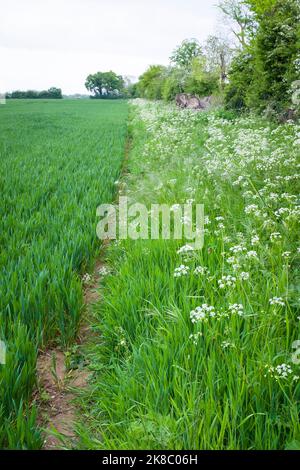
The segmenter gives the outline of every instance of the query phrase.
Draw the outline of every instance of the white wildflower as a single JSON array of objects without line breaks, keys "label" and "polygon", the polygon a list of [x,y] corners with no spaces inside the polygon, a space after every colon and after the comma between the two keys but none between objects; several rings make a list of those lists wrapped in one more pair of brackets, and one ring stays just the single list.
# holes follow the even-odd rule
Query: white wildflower
[{"label": "white wildflower", "polygon": [[177,254],[184,254],[189,253],[195,250],[194,249],[192,246],[191,246],[187,244],[187,245],[182,246],[177,252]]},{"label": "white wildflower", "polygon": [[221,344],[222,349],[224,349],[224,350],[231,347],[235,347],[234,343],[227,341],[223,341]]},{"label": "white wildflower", "polygon": [[257,252],[253,250],[251,250],[246,253],[246,258],[249,259],[257,259],[258,257]]},{"label": "white wildflower", "polygon": [[205,274],[209,275],[210,273],[207,267],[197,266],[194,271],[194,274],[197,275],[205,275]]},{"label": "white wildflower", "polygon": [[270,305],[276,305],[285,306],[285,303],[282,297],[274,297],[270,299],[269,300]]},{"label": "white wildflower", "polygon": [[226,287],[231,287],[235,286],[236,282],[236,277],[234,277],[230,275],[226,276],[222,276],[222,277],[219,281],[218,279],[218,284],[220,289],[224,289]]},{"label": "white wildflower", "polygon": [[189,273],[190,268],[189,267],[185,265],[182,265],[175,269],[174,273],[174,277],[180,277],[188,275]]},{"label": "white wildflower", "polygon": [[275,367],[273,366],[266,365],[265,368],[266,368],[269,375],[277,380],[283,379],[287,379],[292,374],[292,370],[291,366],[284,363]]},{"label": "white wildflower", "polygon": [[190,312],[190,316],[192,323],[198,323],[196,322],[206,321],[210,317],[215,317],[216,315],[215,308],[212,306],[207,305],[209,304],[202,304],[202,306],[197,307],[192,311]]},{"label": "white wildflower", "polygon": [[258,244],[260,240],[259,236],[258,235],[254,235],[251,240],[251,245],[253,246]]},{"label": "white wildflower", "polygon": [[239,279],[243,281],[245,281],[249,279],[250,275],[248,272],[241,272],[239,276]]},{"label": "white wildflower", "polygon": [[195,345],[197,345],[199,340],[199,338],[203,336],[202,332],[199,332],[195,334],[191,334],[189,337],[189,339],[191,339]]},{"label": "white wildflower", "polygon": [[237,314],[239,316],[243,316],[244,314],[244,308],[242,304],[230,304],[228,308],[229,312],[232,314]]},{"label": "white wildflower", "polygon": [[282,237],[281,233],[277,232],[273,232],[272,234],[271,232],[270,239],[273,242],[277,240],[280,240]]},{"label": "white wildflower", "polygon": [[90,282],[92,278],[90,274],[87,273],[83,275],[82,280],[84,284],[86,284],[90,283]]},{"label": "white wildflower", "polygon": [[110,269],[108,267],[104,266],[103,266],[99,269],[98,273],[99,271],[99,275],[104,276],[108,276],[106,275],[110,274]]}]

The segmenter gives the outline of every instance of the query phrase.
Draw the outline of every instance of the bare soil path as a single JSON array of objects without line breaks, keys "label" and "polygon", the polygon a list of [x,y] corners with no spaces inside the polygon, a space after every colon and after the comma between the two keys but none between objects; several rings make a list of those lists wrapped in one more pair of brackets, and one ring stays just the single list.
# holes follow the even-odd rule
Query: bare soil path
[{"label": "bare soil path", "polygon": [[[86,363],[74,369],[68,365],[69,356],[70,352],[57,349],[50,349],[43,352],[39,355],[37,367],[38,381],[37,401],[39,405],[39,424],[44,430],[44,450],[50,450],[74,447],[76,441],[75,424],[78,419],[74,400],[79,390],[87,387],[90,374]],[[93,304],[97,303],[100,299],[99,288],[101,280],[101,270],[104,266],[103,262],[99,260],[96,263],[94,272],[91,282],[85,287],[84,294],[84,300],[85,306],[82,325],[75,346],[80,354],[80,349],[89,339],[92,333],[88,323],[89,312]]]}]

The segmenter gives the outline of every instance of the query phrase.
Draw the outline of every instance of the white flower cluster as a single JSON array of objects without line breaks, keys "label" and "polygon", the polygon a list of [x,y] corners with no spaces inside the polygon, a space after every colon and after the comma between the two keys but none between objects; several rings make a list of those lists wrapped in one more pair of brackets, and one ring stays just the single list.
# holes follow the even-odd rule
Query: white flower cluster
[{"label": "white flower cluster", "polygon": [[231,252],[235,254],[240,253],[242,253],[248,250],[246,248],[243,244],[241,244],[239,245],[234,246],[229,249],[230,251]]},{"label": "white flower cluster", "polygon": [[190,334],[189,339],[193,341],[192,342],[196,345],[198,344],[199,338],[200,338],[204,335],[203,334],[202,332],[198,332],[194,334]]},{"label": "white flower cluster", "polygon": [[185,254],[190,253],[194,251],[194,248],[190,245],[187,244],[187,245],[182,246],[177,252],[177,254]]},{"label": "white flower cluster", "polygon": [[234,315],[243,316],[244,314],[244,308],[242,304],[238,304],[237,303],[233,304],[230,304],[228,308],[230,314]]},{"label": "white flower cluster", "polygon": [[241,272],[239,275],[239,279],[243,281],[245,281],[249,280],[250,276],[251,275],[247,272]]},{"label": "white flower cluster", "polygon": [[274,305],[285,306],[285,304],[284,300],[280,297],[274,297],[270,299],[269,300],[270,305]]},{"label": "white flower cluster", "polygon": [[227,341],[223,341],[221,344],[222,349],[225,349],[223,350],[230,348],[235,348],[235,347],[234,343]]},{"label": "white flower cluster", "polygon": [[194,270],[194,274],[197,275],[205,275],[205,274],[209,275],[210,273],[207,267],[197,266]]},{"label": "white flower cluster", "polygon": [[[277,366],[272,366],[266,365],[265,368],[266,368],[269,375],[277,380],[284,379],[288,379],[291,375],[293,372],[291,366],[284,363]],[[296,376],[294,376],[293,380],[297,380],[299,378]],[[267,375],[266,373],[265,378]]]},{"label": "white flower cluster", "polygon": [[236,277],[229,275],[225,276],[221,276],[223,277],[219,280],[218,279],[218,284],[220,289],[224,289],[226,287],[234,287],[236,283]]},{"label": "white flower cluster", "polygon": [[184,265],[180,265],[179,267],[175,269],[174,273],[174,277],[178,278],[179,277],[185,276],[189,274],[190,268],[188,266]]},{"label": "white flower cluster", "polygon": [[207,304],[202,304],[202,306],[197,306],[194,310],[190,312],[190,318],[193,324],[194,323],[205,321],[210,317],[214,317],[216,316],[216,312],[214,307]]},{"label": "white flower cluster", "polygon": [[271,242],[274,242],[278,240],[282,239],[282,237],[281,233],[277,232],[273,232],[272,234],[271,232],[270,238]]},{"label": "white flower cluster", "polygon": [[251,241],[251,245],[254,246],[258,244],[260,240],[259,236],[255,234],[254,236],[253,234]]},{"label": "white flower cluster", "polygon": [[246,254],[246,258],[249,259],[257,259],[258,257],[258,255],[256,251],[252,250],[248,251]]},{"label": "white flower cluster", "polygon": [[98,272],[100,276],[104,276],[103,277],[108,275],[110,274],[110,270],[109,268],[105,266],[101,266]]},{"label": "white flower cluster", "polygon": [[89,284],[90,283],[92,278],[90,274],[86,273],[87,274],[84,274],[82,278],[82,282],[85,284]]}]

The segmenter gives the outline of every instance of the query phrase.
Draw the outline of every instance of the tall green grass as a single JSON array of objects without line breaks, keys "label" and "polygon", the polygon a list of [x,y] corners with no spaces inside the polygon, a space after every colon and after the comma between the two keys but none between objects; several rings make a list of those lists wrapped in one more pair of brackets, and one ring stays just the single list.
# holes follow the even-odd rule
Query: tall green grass
[{"label": "tall green grass", "polygon": [[99,247],[96,235],[96,209],[99,204],[110,202],[114,197],[116,187],[114,183],[118,177],[124,156],[124,150],[127,131],[127,103],[120,101],[50,101],[9,100],[6,105],[0,107],[0,186],[1,190],[0,213],[0,338],[7,344],[7,364],[0,366],[0,448],[38,448],[41,444],[41,437],[36,429],[34,408],[28,405],[36,380],[36,361],[38,349],[52,342],[59,343],[65,347],[73,340],[77,332],[83,305],[81,276],[91,264]]},{"label": "tall green grass", "polygon": [[[110,246],[107,260],[112,272],[105,280],[101,302],[95,310],[96,339],[88,351],[94,378],[91,388],[83,397],[82,404],[85,419],[79,428],[80,448],[129,449],[279,449],[300,446],[299,403],[300,395],[299,366],[292,361],[293,341],[300,339],[299,302],[299,147],[300,126],[292,124],[277,127],[257,117],[235,118],[222,112],[194,113],[154,104],[140,103],[133,111],[131,126],[133,146],[128,163],[128,171],[123,180],[126,194],[131,202],[151,203],[183,203],[192,198],[196,202],[205,204],[206,223],[204,247],[202,251],[183,255],[177,252],[188,241],[121,241]],[[193,323],[194,312],[206,311],[204,304],[214,307],[214,317],[207,314]],[[174,278],[175,269],[182,264],[186,265],[189,274]]]}]

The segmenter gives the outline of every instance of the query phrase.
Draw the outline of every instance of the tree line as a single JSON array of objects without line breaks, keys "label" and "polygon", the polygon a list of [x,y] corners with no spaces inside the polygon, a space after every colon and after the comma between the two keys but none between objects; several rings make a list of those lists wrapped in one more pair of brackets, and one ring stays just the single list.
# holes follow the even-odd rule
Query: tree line
[{"label": "tree line", "polygon": [[34,90],[20,91],[21,90],[14,91],[10,93],[6,93],[6,98],[9,99],[61,99],[63,98],[62,94],[62,90],[59,88],[52,87],[47,90],[39,91]]},{"label": "tree line", "polygon": [[218,95],[225,103],[226,108],[237,111],[249,110],[264,111],[269,117],[277,117],[285,115],[292,116],[295,111],[293,96],[295,88],[300,88],[300,0],[222,0],[219,5],[220,10],[228,21],[229,31],[226,36],[210,36],[204,45],[200,45],[197,39],[186,40],[172,52],[169,66],[151,65],[140,78],[138,83],[133,88],[133,95],[152,99],[173,100],[177,93],[191,93],[199,96]]},{"label": "tree line", "polygon": [[[221,0],[219,8],[228,24],[228,32],[224,35],[211,35],[203,45],[196,39],[186,39],[171,53],[169,66],[153,64],[139,78],[138,83],[131,83],[129,79],[112,71],[89,74],[84,85],[91,94],[90,98],[97,99],[129,98],[142,97],[149,99],[172,101],[178,93],[187,93],[201,97],[213,95],[219,97],[224,102],[227,109],[238,111],[250,110],[263,111],[270,117],[293,116],[296,112],[293,98],[296,90],[300,96],[300,0]],[[53,87],[45,91],[15,91],[6,95],[7,98],[49,98],[62,99],[61,89]]]}]

